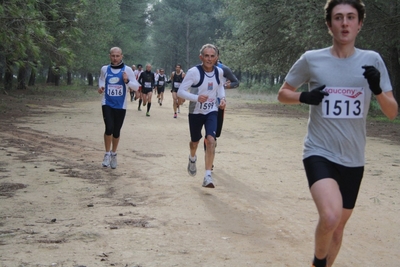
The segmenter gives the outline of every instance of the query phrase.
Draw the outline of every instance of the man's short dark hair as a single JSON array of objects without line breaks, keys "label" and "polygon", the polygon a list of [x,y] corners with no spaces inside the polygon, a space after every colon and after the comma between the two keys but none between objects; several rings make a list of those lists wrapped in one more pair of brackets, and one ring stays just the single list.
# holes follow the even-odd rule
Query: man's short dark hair
[{"label": "man's short dark hair", "polygon": [[332,11],[335,6],[342,4],[346,4],[351,6],[356,9],[358,13],[358,17],[359,21],[364,21],[366,14],[365,6],[362,0],[327,0],[325,7],[325,20],[328,25],[331,25],[332,15]]}]

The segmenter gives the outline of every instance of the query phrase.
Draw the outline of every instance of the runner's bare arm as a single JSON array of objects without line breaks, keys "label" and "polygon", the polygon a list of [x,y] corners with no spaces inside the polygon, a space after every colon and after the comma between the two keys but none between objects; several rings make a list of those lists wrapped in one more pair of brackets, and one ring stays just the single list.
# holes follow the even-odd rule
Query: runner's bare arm
[{"label": "runner's bare arm", "polygon": [[278,95],[278,101],[279,101],[285,104],[300,104],[300,100],[299,100],[301,92],[296,92],[297,88],[296,88],[292,86],[286,82],[284,82],[284,83],[279,90]]},{"label": "runner's bare arm", "polygon": [[393,95],[393,94],[392,90],[388,92],[384,92],[380,94],[375,96],[379,104],[382,111],[388,118],[392,120],[396,118],[398,114],[398,105]]}]

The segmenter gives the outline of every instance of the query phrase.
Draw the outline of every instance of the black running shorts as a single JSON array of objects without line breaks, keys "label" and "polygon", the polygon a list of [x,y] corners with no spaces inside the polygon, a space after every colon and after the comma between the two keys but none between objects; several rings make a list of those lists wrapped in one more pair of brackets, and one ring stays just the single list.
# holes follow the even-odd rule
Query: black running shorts
[{"label": "black running shorts", "polygon": [[312,185],[319,180],[326,178],[332,178],[338,183],[343,200],[343,208],[349,209],[353,209],[355,205],[363,176],[364,166],[360,167],[347,167],[330,161],[323,157],[319,156],[311,156],[304,159],[303,162],[305,169],[310,189]]}]

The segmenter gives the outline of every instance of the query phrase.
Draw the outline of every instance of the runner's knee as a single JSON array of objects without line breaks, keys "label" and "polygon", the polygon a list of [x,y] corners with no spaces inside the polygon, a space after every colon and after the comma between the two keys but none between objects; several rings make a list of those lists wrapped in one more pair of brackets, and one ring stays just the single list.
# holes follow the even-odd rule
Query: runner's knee
[{"label": "runner's knee", "polygon": [[112,126],[106,126],[105,133],[105,135],[109,136],[112,135],[114,130]]},{"label": "runner's knee", "polygon": [[209,146],[215,146],[215,138],[213,136],[209,135],[208,135],[205,140],[206,145]]}]

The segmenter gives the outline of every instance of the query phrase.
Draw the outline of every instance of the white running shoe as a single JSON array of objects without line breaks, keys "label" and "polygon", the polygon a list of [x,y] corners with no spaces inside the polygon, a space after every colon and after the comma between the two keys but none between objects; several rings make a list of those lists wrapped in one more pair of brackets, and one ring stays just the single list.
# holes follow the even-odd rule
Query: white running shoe
[{"label": "white running shoe", "polygon": [[110,165],[112,169],[115,169],[117,166],[117,155],[116,153],[111,155]]},{"label": "white running shoe", "polygon": [[213,185],[213,180],[211,176],[212,175],[208,175],[204,177],[204,180],[202,186],[208,188],[215,188],[214,183]]},{"label": "white running shoe", "polygon": [[190,158],[190,155],[189,157],[189,161],[187,169],[189,174],[189,175],[194,176],[195,176],[197,172],[196,164],[197,156],[196,158],[193,162]]},{"label": "white running shoe", "polygon": [[104,158],[102,164],[103,167],[108,167],[110,166],[110,162],[111,158],[110,154],[107,154],[107,152],[104,156]]}]

